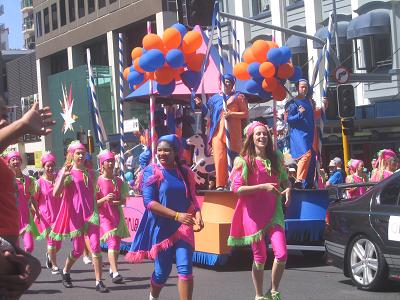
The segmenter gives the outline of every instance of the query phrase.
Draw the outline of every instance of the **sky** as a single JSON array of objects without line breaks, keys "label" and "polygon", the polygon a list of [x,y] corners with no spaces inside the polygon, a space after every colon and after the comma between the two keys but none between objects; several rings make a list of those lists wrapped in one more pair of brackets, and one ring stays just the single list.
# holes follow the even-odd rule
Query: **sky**
[{"label": "sky", "polygon": [[0,23],[4,23],[6,28],[9,28],[9,49],[22,49],[23,45],[22,24],[22,15],[20,11],[21,7],[20,0],[0,0],[0,4],[4,5],[4,14],[0,18]]}]

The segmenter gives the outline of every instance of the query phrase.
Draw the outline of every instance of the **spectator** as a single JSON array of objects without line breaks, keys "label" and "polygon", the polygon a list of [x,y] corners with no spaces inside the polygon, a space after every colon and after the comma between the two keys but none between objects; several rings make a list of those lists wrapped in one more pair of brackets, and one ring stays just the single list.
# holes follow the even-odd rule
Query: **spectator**
[{"label": "spectator", "polygon": [[337,157],[334,158],[334,159],[330,161],[329,166],[330,176],[326,184],[328,186],[330,185],[344,183],[344,179],[341,167],[341,159]]}]

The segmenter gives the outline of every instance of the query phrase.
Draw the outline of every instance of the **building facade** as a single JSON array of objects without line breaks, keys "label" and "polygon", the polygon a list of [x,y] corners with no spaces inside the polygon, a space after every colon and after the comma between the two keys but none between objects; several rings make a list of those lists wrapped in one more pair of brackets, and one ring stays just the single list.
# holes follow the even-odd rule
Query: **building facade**
[{"label": "building facade", "polygon": [[22,24],[22,30],[24,41],[24,48],[27,49],[34,49],[35,47],[35,28],[34,23],[33,4],[33,0],[20,0],[21,4]]}]

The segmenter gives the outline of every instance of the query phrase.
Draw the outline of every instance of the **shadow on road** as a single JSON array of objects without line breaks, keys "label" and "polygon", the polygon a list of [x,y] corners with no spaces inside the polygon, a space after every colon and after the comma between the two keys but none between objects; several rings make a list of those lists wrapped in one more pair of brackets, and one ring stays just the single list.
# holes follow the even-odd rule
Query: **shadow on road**
[{"label": "shadow on road", "polygon": [[[383,290],[377,291],[377,292],[382,293],[387,293],[400,292],[400,282],[389,280],[385,285]],[[339,281],[339,283],[350,286],[353,286],[356,291],[357,288],[353,283],[351,279],[346,279],[344,280]],[[363,291],[359,289],[359,291],[365,292],[367,294],[374,294],[375,292],[371,291]]]},{"label": "shadow on road", "polygon": [[51,290],[47,289],[45,290],[29,290],[25,291],[24,295],[25,294],[29,294],[33,295],[40,294],[44,294],[48,295],[55,294],[59,294],[63,292],[60,290]]}]

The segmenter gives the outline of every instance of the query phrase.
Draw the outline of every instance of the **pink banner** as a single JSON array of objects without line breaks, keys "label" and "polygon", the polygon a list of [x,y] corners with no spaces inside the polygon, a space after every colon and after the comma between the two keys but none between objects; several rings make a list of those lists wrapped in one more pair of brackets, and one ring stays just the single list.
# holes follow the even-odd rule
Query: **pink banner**
[{"label": "pink banner", "polygon": [[130,233],[130,237],[122,240],[125,242],[132,242],[135,236],[142,217],[145,211],[145,208],[143,204],[143,200],[142,197],[128,197],[126,202],[126,206],[123,209],[124,214],[127,225]]}]

